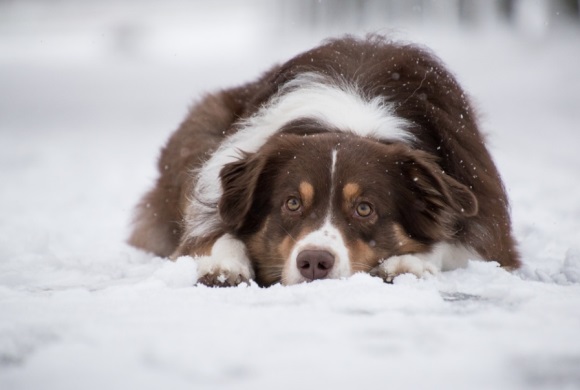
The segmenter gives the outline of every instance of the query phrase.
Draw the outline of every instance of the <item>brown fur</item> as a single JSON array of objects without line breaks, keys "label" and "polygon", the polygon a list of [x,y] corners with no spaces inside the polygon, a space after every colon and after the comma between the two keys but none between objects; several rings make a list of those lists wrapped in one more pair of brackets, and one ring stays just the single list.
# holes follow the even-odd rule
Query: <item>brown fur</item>
[{"label": "brown fur", "polygon": [[398,247],[398,251],[402,254],[418,253],[426,251],[426,246],[422,243],[412,238],[410,234],[406,232],[403,226],[398,223],[394,223],[392,226],[394,238],[395,242]]},{"label": "brown fur", "polygon": [[[209,254],[216,239],[227,232],[245,242],[259,282],[266,285],[279,281],[281,262],[291,250],[293,240],[318,226],[330,193],[328,170],[330,163],[327,151],[341,145],[340,173],[335,210],[343,210],[338,220],[358,268],[363,270],[385,257],[428,250],[437,241],[457,242],[473,247],[483,258],[498,261],[503,267],[516,268],[519,261],[511,231],[508,200],[498,172],[486,148],[477,124],[475,112],[456,80],[432,54],[416,46],[397,44],[376,35],[363,40],[348,37],[331,41],[275,67],[254,82],[207,96],[193,108],[163,149],[158,164],[160,176],[152,190],[146,194],[137,207],[134,230],[129,240],[131,244],[161,256],[200,255]],[[208,217],[204,215],[190,215],[188,210],[196,180],[195,173],[225,138],[238,130],[240,121],[250,117],[287,82],[303,72],[314,72],[353,82],[368,96],[382,96],[396,105],[396,114],[412,123],[410,131],[416,138],[414,145],[388,144],[335,131],[310,120],[298,120],[286,125],[257,152],[225,166],[221,173],[223,195],[217,205],[210,205],[222,222],[217,229],[204,237],[191,236],[186,223]],[[352,208],[361,197],[370,197],[379,211],[363,221],[352,218]],[[303,210],[289,214],[282,206],[290,194],[304,199]],[[289,165],[293,168],[291,177],[287,175]]]},{"label": "brown fur", "polygon": [[352,259],[356,259],[352,263],[352,268],[353,272],[369,272],[376,266],[378,261],[377,254],[373,247],[373,246],[361,239],[358,239],[353,242],[349,253]]}]

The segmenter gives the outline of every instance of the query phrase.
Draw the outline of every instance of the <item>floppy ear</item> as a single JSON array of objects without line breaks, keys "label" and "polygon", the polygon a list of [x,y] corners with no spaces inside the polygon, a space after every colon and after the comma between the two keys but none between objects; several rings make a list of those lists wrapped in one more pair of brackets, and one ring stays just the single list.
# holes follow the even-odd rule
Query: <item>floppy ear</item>
[{"label": "floppy ear", "polygon": [[225,165],[220,172],[220,176],[223,192],[222,196],[219,202],[219,212],[222,220],[226,228],[236,231],[240,230],[244,225],[251,209],[255,202],[255,191],[265,163],[264,159],[254,154],[245,154],[243,158],[237,161]]},{"label": "floppy ear", "polygon": [[435,226],[446,228],[446,235],[452,235],[455,223],[463,218],[475,216],[478,212],[478,201],[470,189],[442,171],[434,157],[427,153],[419,151],[411,151],[402,165],[403,174],[407,179],[408,188],[412,188],[414,202],[412,206],[402,212],[409,224],[414,226],[419,235],[424,235],[431,238],[450,238],[448,237],[436,237],[441,229]]}]

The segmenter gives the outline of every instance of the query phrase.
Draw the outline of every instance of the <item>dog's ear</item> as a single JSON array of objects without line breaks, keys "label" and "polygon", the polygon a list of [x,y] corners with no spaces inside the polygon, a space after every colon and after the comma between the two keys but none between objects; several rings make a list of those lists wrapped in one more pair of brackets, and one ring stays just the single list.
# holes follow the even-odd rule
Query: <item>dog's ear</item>
[{"label": "dog's ear", "polygon": [[475,216],[478,212],[478,201],[472,191],[466,186],[442,171],[441,167],[437,164],[434,157],[427,153],[419,151],[408,151],[405,159],[400,162],[407,187],[412,189],[411,197],[413,200],[412,204],[407,203],[406,210],[401,210],[404,217],[410,225],[414,225],[416,231],[420,234],[437,239],[450,237],[435,237],[442,227],[447,229],[446,235],[450,235],[455,227],[455,223],[463,218]]},{"label": "dog's ear", "polygon": [[[220,172],[220,176],[223,193],[219,203],[219,212],[226,229],[233,231],[239,231],[246,223],[252,209],[257,207],[260,200],[256,198],[256,189],[265,164],[265,159],[257,154],[246,154],[239,160],[225,165]],[[249,219],[255,219],[255,216]]]}]

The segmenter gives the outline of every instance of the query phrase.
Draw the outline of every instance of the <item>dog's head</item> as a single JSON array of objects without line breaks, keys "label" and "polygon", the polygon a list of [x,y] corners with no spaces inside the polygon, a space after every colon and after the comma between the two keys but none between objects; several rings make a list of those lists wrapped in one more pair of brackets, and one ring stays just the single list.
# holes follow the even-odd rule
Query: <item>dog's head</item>
[{"label": "dog's head", "polygon": [[244,155],[240,160],[225,166],[221,172],[223,194],[219,204],[219,211],[226,231],[233,233],[245,242],[256,273],[257,282],[263,285],[276,283],[291,284],[323,278],[342,278],[361,271],[367,272],[377,266],[380,260],[396,255],[428,251],[434,242],[450,238],[461,226],[461,221],[477,213],[477,200],[470,190],[443,172],[431,155],[398,143],[388,144],[346,133],[315,133],[306,135],[282,134],[273,137],[256,153]]}]

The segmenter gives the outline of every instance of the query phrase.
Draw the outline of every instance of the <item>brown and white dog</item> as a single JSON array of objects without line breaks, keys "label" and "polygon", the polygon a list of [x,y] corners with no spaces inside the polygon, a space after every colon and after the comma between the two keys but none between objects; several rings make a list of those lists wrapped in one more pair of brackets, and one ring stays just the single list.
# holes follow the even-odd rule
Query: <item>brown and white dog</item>
[{"label": "brown and white dog", "polygon": [[347,277],[357,272],[368,272],[390,281],[402,272],[422,276],[464,265],[468,259],[496,261],[503,267],[517,268],[519,261],[511,231],[507,196],[478,127],[475,112],[457,81],[435,56],[416,46],[392,42],[377,35],[363,39],[348,37],[329,41],[274,68],[254,82],[206,96],[191,111],[162,151],[158,166],[161,175],[153,189],[145,195],[137,210],[131,244],[161,256],[176,257],[188,255],[196,258],[200,283],[217,286],[235,285],[252,279],[264,286],[280,282],[287,285],[318,279]]}]

